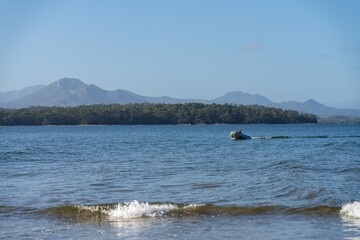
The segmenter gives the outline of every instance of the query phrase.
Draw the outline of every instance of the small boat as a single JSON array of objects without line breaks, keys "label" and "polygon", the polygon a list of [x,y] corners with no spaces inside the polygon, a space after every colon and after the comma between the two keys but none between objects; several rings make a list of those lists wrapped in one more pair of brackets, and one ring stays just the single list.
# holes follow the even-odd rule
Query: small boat
[{"label": "small boat", "polygon": [[251,137],[242,133],[240,129],[236,131],[232,131],[230,134],[230,137],[234,140],[240,140],[251,139]]}]

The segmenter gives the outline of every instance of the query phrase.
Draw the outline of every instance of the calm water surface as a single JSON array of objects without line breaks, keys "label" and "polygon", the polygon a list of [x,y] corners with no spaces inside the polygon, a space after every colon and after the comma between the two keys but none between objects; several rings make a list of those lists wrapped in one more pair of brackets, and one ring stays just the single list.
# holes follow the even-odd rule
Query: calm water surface
[{"label": "calm water surface", "polygon": [[[82,239],[140,238],[161,239],[219,239],[223,238],[238,239],[360,239],[360,125],[178,125],[174,126],[54,126],[32,127],[0,127],[0,238],[38,238],[43,239],[69,238]],[[244,133],[251,135],[254,139],[243,141],[232,141],[229,137],[229,132],[241,127]]]}]

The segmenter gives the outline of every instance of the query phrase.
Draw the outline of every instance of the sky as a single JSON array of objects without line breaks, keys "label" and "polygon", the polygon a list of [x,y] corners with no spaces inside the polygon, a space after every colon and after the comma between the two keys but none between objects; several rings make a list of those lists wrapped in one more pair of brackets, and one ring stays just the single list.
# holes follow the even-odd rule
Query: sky
[{"label": "sky", "polygon": [[94,84],[106,90],[124,89],[146,96],[169,96],[179,98],[213,99],[234,90],[262,95],[276,102],[291,100],[302,101],[313,99],[323,103],[336,103],[360,99],[360,1],[348,0],[271,0],[235,0],[184,0],[178,1],[156,0],[149,1],[133,0],[105,0],[0,0],[0,93],[39,84],[47,85],[63,77],[78,78],[88,84]]}]

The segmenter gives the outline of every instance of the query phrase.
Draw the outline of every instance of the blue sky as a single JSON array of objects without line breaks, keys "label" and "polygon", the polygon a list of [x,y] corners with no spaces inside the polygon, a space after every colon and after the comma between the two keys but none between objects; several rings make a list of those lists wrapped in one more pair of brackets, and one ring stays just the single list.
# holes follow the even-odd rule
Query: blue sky
[{"label": "blue sky", "polygon": [[212,99],[231,91],[239,90],[250,93],[263,95],[274,101],[298,100],[303,101],[312,98],[324,103],[334,103],[360,99],[360,1],[324,0],[274,1],[229,1],[186,1],[143,1],[47,0],[0,0],[0,91],[4,92],[38,84],[49,84],[63,77],[74,77],[108,90],[123,89],[147,96],[169,96],[181,98],[195,98]]}]

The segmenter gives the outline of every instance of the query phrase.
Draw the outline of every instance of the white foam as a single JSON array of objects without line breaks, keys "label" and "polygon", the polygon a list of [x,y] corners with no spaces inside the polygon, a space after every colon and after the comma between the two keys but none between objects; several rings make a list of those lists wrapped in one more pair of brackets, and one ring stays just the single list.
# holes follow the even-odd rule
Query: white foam
[{"label": "white foam", "polygon": [[205,206],[205,204],[187,204],[189,205],[185,205],[184,208],[185,209],[191,208],[195,208],[203,206]]},{"label": "white foam", "polygon": [[195,208],[200,207],[205,205],[203,204],[188,204],[181,207],[177,205],[171,204],[150,204],[146,202],[141,202],[134,200],[130,202],[120,203],[114,206],[96,205],[89,206],[79,205],[75,205],[79,211],[83,211],[100,212],[106,215],[111,219],[115,220],[116,219],[128,219],[146,217],[160,217],[172,210],[183,209]]},{"label": "white foam", "polygon": [[107,210],[105,213],[112,219],[127,219],[131,218],[150,217],[157,217],[162,216],[169,211],[174,210],[178,208],[176,205],[168,204],[152,204],[141,202],[135,200],[130,202],[122,204],[118,204],[115,209]]},{"label": "white foam", "polygon": [[340,214],[344,215],[348,217],[353,218],[360,219],[360,202],[356,201],[351,203],[350,203],[343,206],[342,207],[340,211]]}]

